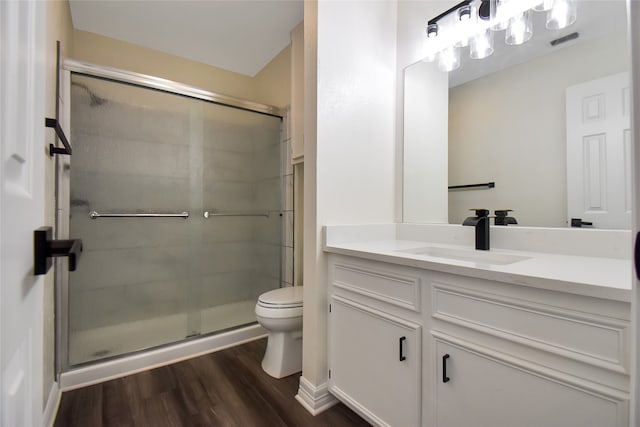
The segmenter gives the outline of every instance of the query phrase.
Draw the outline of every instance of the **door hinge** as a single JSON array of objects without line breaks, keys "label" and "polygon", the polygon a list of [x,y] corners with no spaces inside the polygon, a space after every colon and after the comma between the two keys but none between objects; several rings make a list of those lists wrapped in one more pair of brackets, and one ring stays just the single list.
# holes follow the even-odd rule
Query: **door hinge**
[{"label": "door hinge", "polygon": [[332,306],[333,305],[329,304],[329,313],[333,312],[332,311]]},{"label": "door hinge", "polygon": [[328,373],[328,377],[331,378],[331,370],[329,369]]}]

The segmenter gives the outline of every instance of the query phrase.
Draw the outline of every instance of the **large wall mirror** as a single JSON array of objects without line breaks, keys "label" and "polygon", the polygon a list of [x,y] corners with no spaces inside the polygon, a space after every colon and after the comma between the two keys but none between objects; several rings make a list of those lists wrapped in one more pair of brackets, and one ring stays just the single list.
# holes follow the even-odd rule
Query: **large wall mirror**
[{"label": "large wall mirror", "polygon": [[[627,35],[626,1],[622,0],[577,0],[577,22],[562,30],[548,30],[545,26],[545,13],[533,12],[533,38],[524,44],[516,46],[505,44],[504,31],[494,32],[495,51],[489,58],[470,60],[468,48],[462,48],[460,69],[447,73],[440,71],[435,62],[419,62],[405,69],[404,166],[404,222],[445,222],[460,224],[473,208],[512,209],[519,226],[567,227],[573,217],[592,223],[594,228],[617,229],[630,228],[631,188],[629,113],[629,76],[630,62]],[[494,182],[496,186],[447,190],[447,186],[469,185]],[[551,43],[566,36],[568,40],[560,43]]]}]

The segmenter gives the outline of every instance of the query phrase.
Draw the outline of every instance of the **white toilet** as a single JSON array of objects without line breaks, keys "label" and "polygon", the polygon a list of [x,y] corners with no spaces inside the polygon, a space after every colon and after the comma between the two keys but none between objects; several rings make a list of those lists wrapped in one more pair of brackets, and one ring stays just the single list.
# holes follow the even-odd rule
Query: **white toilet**
[{"label": "white toilet", "polygon": [[255,309],[257,320],[269,333],[267,347],[262,363],[262,367],[265,372],[275,378],[281,378],[302,370],[302,339],[303,291],[302,286],[280,288],[264,293],[258,299]]}]

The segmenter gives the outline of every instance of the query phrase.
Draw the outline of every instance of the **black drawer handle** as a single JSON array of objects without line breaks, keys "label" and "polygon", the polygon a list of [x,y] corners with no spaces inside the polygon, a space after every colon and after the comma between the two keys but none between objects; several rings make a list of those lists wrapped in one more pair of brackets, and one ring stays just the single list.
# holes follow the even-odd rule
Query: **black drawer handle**
[{"label": "black drawer handle", "polygon": [[636,276],[639,281],[640,279],[640,232],[638,232],[636,236],[635,246],[634,251],[634,259]]},{"label": "black drawer handle", "polygon": [[405,355],[404,354],[404,348],[403,344],[405,340],[406,342],[406,337],[402,336],[404,337],[399,338],[399,361],[405,361],[406,359]]},{"label": "black drawer handle", "polygon": [[442,381],[443,379],[443,383],[446,383],[450,381],[450,379],[447,375],[447,361],[450,357],[450,355],[448,354],[446,354],[442,356],[443,376]]}]

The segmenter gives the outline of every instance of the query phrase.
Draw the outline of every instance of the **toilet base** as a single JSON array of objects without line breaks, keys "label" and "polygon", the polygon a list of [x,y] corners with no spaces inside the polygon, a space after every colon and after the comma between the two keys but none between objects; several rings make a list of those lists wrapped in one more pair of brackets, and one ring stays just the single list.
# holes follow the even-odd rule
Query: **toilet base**
[{"label": "toilet base", "polygon": [[282,378],[293,374],[302,370],[302,330],[297,331],[281,332],[270,332],[268,336],[267,348],[262,363],[262,368],[266,373],[275,378]]}]

